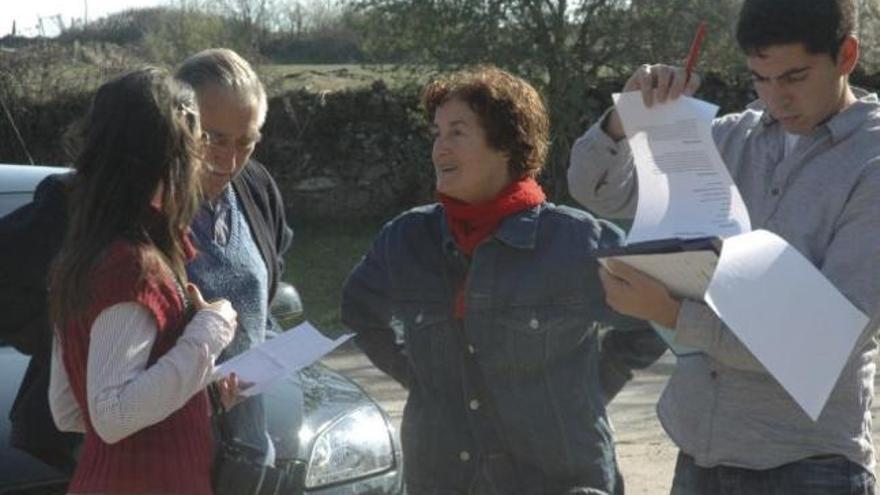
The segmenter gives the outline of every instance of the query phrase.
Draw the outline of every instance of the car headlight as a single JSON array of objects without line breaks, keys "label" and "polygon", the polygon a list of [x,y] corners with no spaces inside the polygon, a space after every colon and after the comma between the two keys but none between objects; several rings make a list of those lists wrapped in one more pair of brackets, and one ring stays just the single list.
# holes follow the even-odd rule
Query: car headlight
[{"label": "car headlight", "polygon": [[307,490],[338,482],[366,476],[387,470],[394,465],[394,452],[386,422],[380,411],[374,406],[368,406],[356,410],[337,420],[319,435],[314,445],[307,468],[305,484]]}]

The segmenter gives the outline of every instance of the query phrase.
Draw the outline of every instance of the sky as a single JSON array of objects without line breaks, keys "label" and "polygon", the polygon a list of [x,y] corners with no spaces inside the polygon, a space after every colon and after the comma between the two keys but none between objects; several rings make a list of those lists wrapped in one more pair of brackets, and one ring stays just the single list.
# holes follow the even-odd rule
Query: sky
[{"label": "sky", "polygon": [[13,21],[16,21],[18,35],[35,36],[40,34],[39,27],[39,17],[44,17],[43,22],[45,35],[53,36],[59,33],[56,22],[52,17],[60,14],[65,26],[69,26],[72,20],[76,19],[80,20],[84,17],[87,7],[88,19],[92,21],[109,14],[132,8],[156,6],[168,3],[167,0],[3,0],[0,9],[0,37],[11,33]]}]

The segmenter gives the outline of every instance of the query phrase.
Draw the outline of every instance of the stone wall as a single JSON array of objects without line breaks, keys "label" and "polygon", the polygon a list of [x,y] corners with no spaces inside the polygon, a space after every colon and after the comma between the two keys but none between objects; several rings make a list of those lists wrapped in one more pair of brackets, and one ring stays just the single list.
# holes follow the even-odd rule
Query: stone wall
[{"label": "stone wall", "polygon": [[418,106],[417,88],[406,88],[392,92],[380,81],[368,89],[328,93],[291,92],[272,98],[257,158],[269,167],[283,192],[292,214],[301,217],[341,218],[385,216],[413,205],[431,201],[433,178],[430,162],[430,144],[425,121]]},{"label": "stone wall", "polygon": [[[270,169],[278,182],[292,216],[301,219],[325,219],[389,217],[410,207],[433,200],[433,173],[430,160],[431,141],[427,131],[427,124],[419,106],[419,88],[411,86],[391,90],[380,81],[368,88],[335,92],[314,93],[302,91],[285,93],[271,98],[262,140],[255,155]],[[82,95],[65,95],[50,103],[7,102],[35,162],[43,164],[61,164],[70,162],[64,151],[61,138],[69,123],[85,112],[89,97]],[[704,80],[699,96],[720,105],[722,113],[740,108],[754,97],[747,81],[730,83],[708,74]],[[27,158],[5,116],[0,113],[0,163],[27,163]],[[586,96],[590,107],[584,116],[584,128],[611,102],[610,92],[622,87],[621,81],[604,81]],[[854,84],[880,90],[880,74],[869,76],[858,74],[853,78]]]}]

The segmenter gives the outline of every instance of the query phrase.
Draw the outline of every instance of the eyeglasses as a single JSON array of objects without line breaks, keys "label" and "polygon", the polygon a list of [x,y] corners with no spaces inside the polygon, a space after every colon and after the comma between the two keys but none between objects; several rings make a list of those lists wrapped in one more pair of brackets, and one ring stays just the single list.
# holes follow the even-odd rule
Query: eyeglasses
[{"label": "eyeglasses", "polygon": [[233,150],[237,152],[248,152],[252,151],[260,140],[262,136],[258,134],[254,136],[244,136],[236,140],[217,132],[211,131],[205,131],[203,134],[208,146],[216,150],[225,151]]}]

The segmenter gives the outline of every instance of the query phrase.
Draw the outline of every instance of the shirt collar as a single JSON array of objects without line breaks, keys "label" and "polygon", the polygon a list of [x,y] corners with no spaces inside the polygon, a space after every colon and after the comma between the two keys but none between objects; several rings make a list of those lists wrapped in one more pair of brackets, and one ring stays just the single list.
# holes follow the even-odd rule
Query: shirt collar
[{"label": "shirt collar", "polygon": [[[850,86],[857,100],[844,110],[833,116],[816,128],[819,129],[827,128],[833,142],[837,142],[845,138],[861,127],[869,113],[876,111],[880,102],[876,93],[871,93],[859,87]],[[747,105],[747,109],[755,111],[762,112],[761,121],[766,128],[778,122],[771,116],[763,102],[756,99]]]},{"label": "shirt collar", "polygon": [[846,138],[861,127],[868,115],[872,112],[877,111],[879,101],[876,93],[870,93],[862,88],[853,87],[852,89],[856,98],[855,102],[843,111],[833,117],[825,124],[831,132],[832,140],[836,142]]},{"label": "shirt collar", "polygon": [[233,191],[231,185],[227,184],[221,191],[215,199],[207,199],[202,202],[202,207],[214,215],[224,211],[230,207],[233,200]]}]

